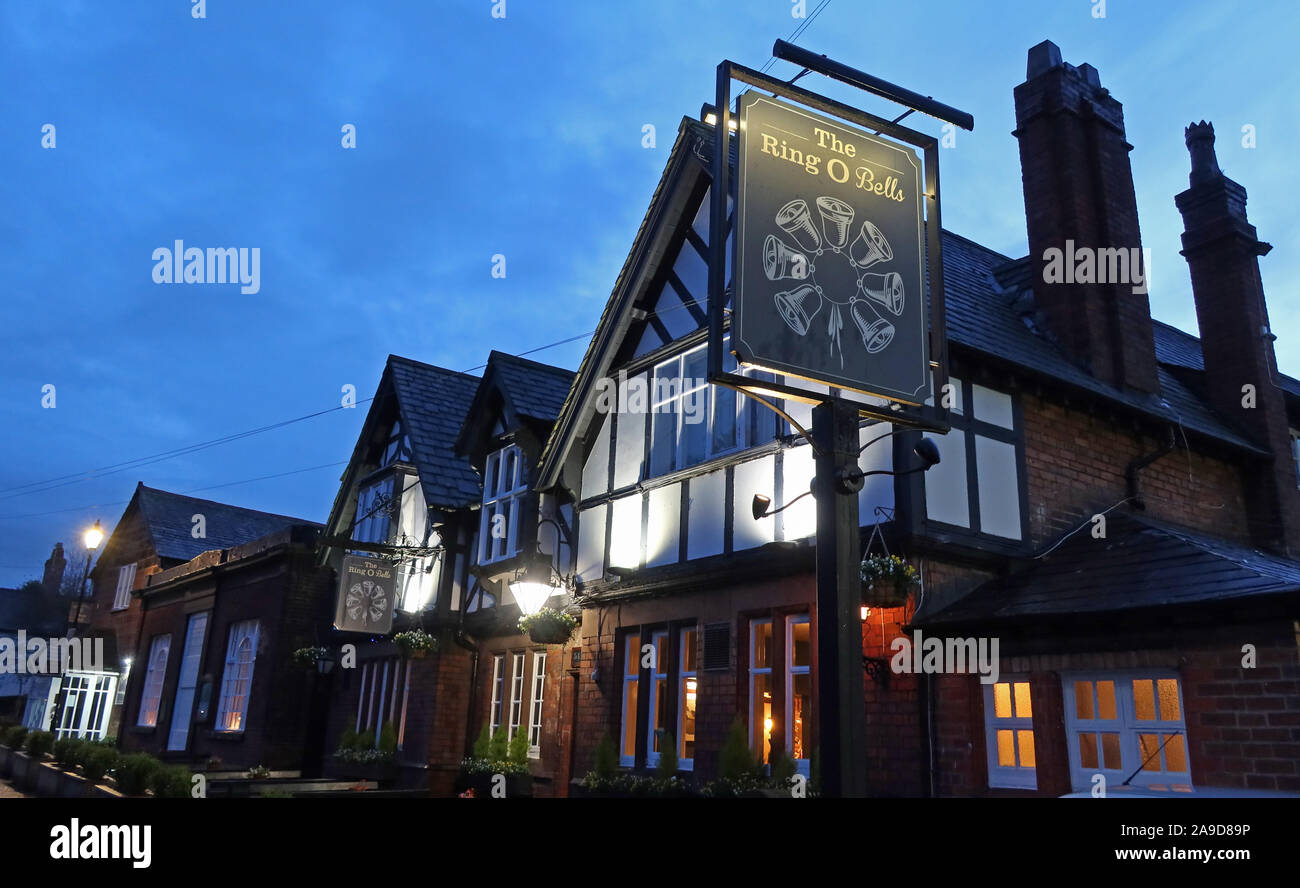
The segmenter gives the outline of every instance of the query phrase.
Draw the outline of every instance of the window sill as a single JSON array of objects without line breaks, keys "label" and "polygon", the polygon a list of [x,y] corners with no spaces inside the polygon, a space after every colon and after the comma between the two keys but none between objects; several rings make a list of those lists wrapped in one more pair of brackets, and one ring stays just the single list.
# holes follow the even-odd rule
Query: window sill
[{"label": "window sill", "polygon": [[157,734],[157,726],[143,726],[137,725],[130,727],[129,732],[134,735],[149,736]]},{"label": "window sill", "polygon": [[222,731],[211,729],[204,732],[205,739],[228,742],[241,742],[245,737],[245,733],[243,730],[235,731]]}]

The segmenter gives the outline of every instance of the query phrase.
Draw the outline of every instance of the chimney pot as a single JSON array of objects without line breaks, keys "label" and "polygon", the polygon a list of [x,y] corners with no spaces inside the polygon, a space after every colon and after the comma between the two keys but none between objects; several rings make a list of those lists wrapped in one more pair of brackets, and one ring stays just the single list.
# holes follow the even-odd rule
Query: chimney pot
[{"label": "chimney pot", "polygon": [[1086,63],[1081,65],[1077,69],[1087,83],[1096,90],[1101,88],[1099,73],[1095,67],[1090,64]]},{"label": "chimney pot", "polygon": [[1048,39],[1029,49],[1028,55],[1027,74],[1026,80],[1029,80],[1054,68],[1062,65],[1062,58],[1060,48]]},{"label": "chimney pot", "polygon": [[1192,166],[1189,178],[1190,185],[1194,186],[1205,182],[1209,182],[1222,177],[1214,146],[1215,138],[1213,125],[1203,120],[1199,123],[1193,123],[1185,128],[1185,141],[1191,157]]}]

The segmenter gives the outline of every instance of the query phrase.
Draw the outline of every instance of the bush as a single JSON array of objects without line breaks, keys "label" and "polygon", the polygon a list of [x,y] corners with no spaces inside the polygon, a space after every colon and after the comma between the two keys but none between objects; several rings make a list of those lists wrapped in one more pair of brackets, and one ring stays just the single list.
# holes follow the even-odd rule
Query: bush
[{"label": "bush", "polygon": [[158,760],[145,753],[134,753],[120,758],[114,770],[114,775],[118,790],[126,795],[136,796],[143,795],[151,783],[153,776],[162,766]]},{"label": "bush", "polygon": [[380,734],[377,748],[383,754],[389,756],[395,756],[397,748],[397,733],[394,725],[390,722],[386,722],[382,727]]},{"label": "bush", "polygon": [[675,776],[679,768],[679,763],[676,751],[675,737],[670,733],[665,731],[660,736],[660,743],[661,751],[656,768],[658,777],[662,780],[667,780]]},{"label": "bush", "polygon": [[53,753],[58,765],[65,770],[74,770],[81,761],[84,752],[90,745],[87,741],[77,738],[63,738],[54,742]]},{"label": "bush", "polygon": [[732,723],[720,753],[719,762],[720,777],[724,780],[740,782],[757,776],[760,767],[749,747],[745,725],[737,718]]},{"label": "bush", "polygon": [[498,727],[496,731],[493,735],[489,745],[489,754],[487,758],[493,761],[504,761],[508,760],[508,740],[506,728],[503,725]]},{"label": "bush", "polygon": [[21,750],[24,744],[28,731],[27,727],[20,725],[13,725],[4,732],[3,741],[4,745],[15,750]]},{"label": "bush", "polygon": [[373,729],[368,729],[359,734],[353,747],[354,750],[360,751],[373,749],[375,746],[375,735]]},{"label": "bush", "polygon": [[86,749],[82,757],[81,764],[83,775],[87,780],[93,783],[98,783],[103,779],[105,774],[117,764],[119,757],[117,750],[103,745],[95,744]]},{"label": "bush", "polygon": [[338,748],[341,750],[355,750],[358,746],[358,735],[354,728],[349,726],[344,728],[340,736]]},{"label": "bush", "polygon": [[52,750],[54,743],[54,733],[45,731],[33,731],[27,737],[26,743],[29,754],[38,760],[43,759],[45,755]]},{"label": "bush", "polygon": [[191,793],[191,774],[188,768],[182,765],[165,766],[160,763],[158,769],[150,776],[149,785],[153,792],[155,797],[166,798],[189,798]]},{"label": "bush", "polygon": [[526,765],[528,761],[529,742],[527,729],[521,724],[516,730],[514,735],[509,742],[507,758],[511,763],[518,765]]},{"label": "bush", "polygon": [[488,724],[484,724],[481,731],[472,748],[472,757],[476,759],[486,759],[490,757],[491,743]]},{"label": "bush", "polygon": [[616,746],[611,736],[607,732],[602,737],[596,749],[595,754],[592,774],[597,778],[604,780],[612,778],[617,771],[619,760]]}]

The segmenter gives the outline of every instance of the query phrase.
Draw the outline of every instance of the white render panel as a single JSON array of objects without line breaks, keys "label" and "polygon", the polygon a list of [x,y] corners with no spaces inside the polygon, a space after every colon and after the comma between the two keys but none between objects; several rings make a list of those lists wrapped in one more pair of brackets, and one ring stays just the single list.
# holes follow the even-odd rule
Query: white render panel
[{"label": "white render panel", "polygon": [[775,489],[775,456],[769,456],[736,465],[734,471],[733,551],[738,551],[762,545],[774,539],[775,518],[771,517],[755,520],[751,508],[752,498],[756,493],[771,497]]},{"label": "white render panel", "polygon": [[581,511],[579,516],[578,553],[576,572],[578,579],[585,581],[600,579],[603,575],[606,517],[608,506],[601,505]]},{"label": "white render panel", "polygon": [[973,415],[975,419],[1009,429],[1014,428],[1013,410],[1011,397],[1007,394],[974,384],[972,388]]},{"label": "white render panel", "polygon": [[957,429],[946,435],[928,435],[937,445],[942,461],[924,473],[927,515],[929,519],[969,528],[969,502],[967,484],[965,434]]},{"label": "white render panel", "polygon": [[[783,506],[808,491],[815,474],[815,464],[812,449],[807,443],[785,450],[783,457],[783,492],[782,501],[773,507]],[[814,496],[805,496],[783,512],[783,539],[787,541],[800,540],[813,535],[816,530],[816,506]]]},{"label": "white render panel", "polygon": [[585,499],[609,492],[608,463],[610,440],[610,424],[606,415],[598,415],[594,421],[600,423],[600,431],[584,465],[581,496]]},{"label": "white render panel", "polygon": [[[878,519],[874,511],[877,506],[893,509],[894,505],[894,477],[889,475],[876,475],[864,479],[864,485],[859,494],[859,520],[862,527],[874,524]],[[892,472],[894,437],[885,437],[876,441],[859,456],[859,466],[865,472],[884,470]],[[859,434],[859,446],[894,431],[892,424],[877,423],[861,428]]]},{"label": "white render panel", "polygon": [[1011,444],[976,435],[975,442],[981,532],[1013,539],[1021,539],[1021,521],[1015,447]]},{"label": "white render panel", "polygon": [[674,563],[679,560],[679,549],[681,518],[681,483],[674,483],[649,491],[649,511],[647,532],[646,559],[647,567]]},{"label": "white render panel", "polygon": [[[614,488],[619,489],[636,483],[641,479],[645,445],[645,432],[646,414],[642,412],[617,414],[617,422],[614,479]],[[634,378],[644,382],[644,376]]]},{"label": "white render panel", "polygon": [[641,540],[643,496],[636,493],[631,495],[614,500],[612,504],[612,527],[610,537],[609,563],[611,567],[638,568],[641,564]]},{"label": "white render panel", "polygon": [[725,472],[720,470],[689,479],[689,508],[687,553],[690,560],[722,553],[724,545],[725,515]]}]

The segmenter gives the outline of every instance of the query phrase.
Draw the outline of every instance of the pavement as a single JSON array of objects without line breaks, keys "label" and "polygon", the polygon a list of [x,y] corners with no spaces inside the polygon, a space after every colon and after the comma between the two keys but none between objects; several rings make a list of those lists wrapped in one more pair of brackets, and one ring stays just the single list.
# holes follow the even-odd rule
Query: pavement
[{"label": "pavement", "polygon": [[27,798],[28,796],[23,793],[16,790],[8,780],[0,780],[0,799],[11,798]]}]

